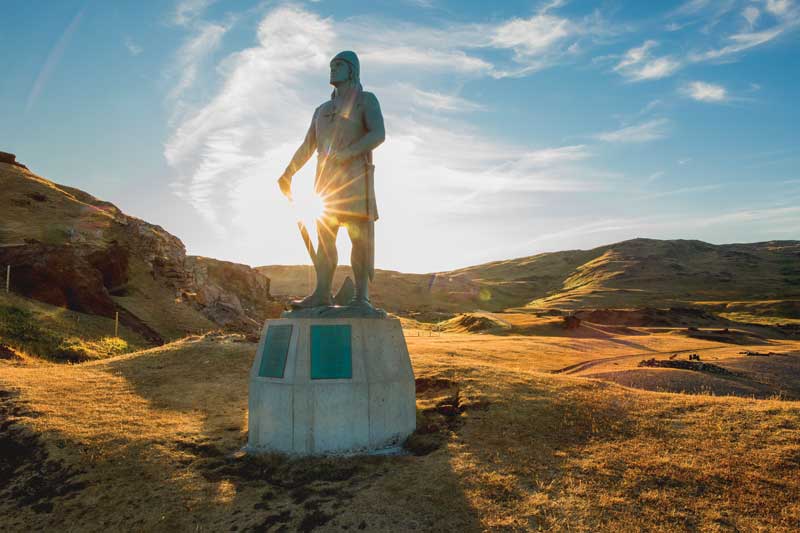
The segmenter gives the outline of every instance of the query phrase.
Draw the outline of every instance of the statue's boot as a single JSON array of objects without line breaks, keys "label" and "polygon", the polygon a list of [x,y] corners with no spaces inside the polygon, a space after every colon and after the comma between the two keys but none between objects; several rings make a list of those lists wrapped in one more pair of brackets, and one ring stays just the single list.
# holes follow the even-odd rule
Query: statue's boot
[{"label": "statue's boot", "polygon": [[369,281],[366,275],[357,277],[362,279],[357,279],[355,283],[355,295],[347,302],[347,307],[357,309],[365,316],[370,317],[386,317],[386,312],[373,306],[369,299],[369,290],[368,285]]},{"label": "statue's boot", "polygon": [[293,309],[301,309],[328,306],[332,305],[332,298],[329,291],[326,295],[314,291],[314,292],[301,300],[296,300],[291,302],[290,305]]},{"label": "statue's boot", "polygon": [[331,287],[333,280],[333,275],[335,268],[324,262],[320,261],[317,266],[317,284],[315,290],[309,295],[301,300],[292,301],[290,305],[294,309],[303,309],[326,306],[332,305]]}]

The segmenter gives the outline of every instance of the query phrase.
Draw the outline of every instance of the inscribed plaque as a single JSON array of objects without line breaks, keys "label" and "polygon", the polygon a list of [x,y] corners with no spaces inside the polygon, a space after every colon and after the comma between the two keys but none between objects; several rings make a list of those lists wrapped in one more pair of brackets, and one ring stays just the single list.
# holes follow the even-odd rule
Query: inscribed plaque
[{"label": "inscribed plaque", "polygon": [[351,325],[311,325],[311,379],[352,379],[351,346]]},{"label": "inscribed plaque", "polygon": [[289,347],[292,331],[292,325],[273,325],[268,327],[266,340],[265,341],[258,375],[262,377],[283,378]]}]

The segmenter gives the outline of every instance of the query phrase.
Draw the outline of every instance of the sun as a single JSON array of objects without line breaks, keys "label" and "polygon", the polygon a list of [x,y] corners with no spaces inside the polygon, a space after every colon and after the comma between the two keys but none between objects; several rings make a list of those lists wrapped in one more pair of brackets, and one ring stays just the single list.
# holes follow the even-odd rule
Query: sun
[{"label": "sun", "polygon": [[325,210],[325,204],[324,199],[312,191],[307,193],[302,193],[295,195],[293,203],[297,220],[302,222],[310,228],[315,228],[317,219],[321,218]]}]

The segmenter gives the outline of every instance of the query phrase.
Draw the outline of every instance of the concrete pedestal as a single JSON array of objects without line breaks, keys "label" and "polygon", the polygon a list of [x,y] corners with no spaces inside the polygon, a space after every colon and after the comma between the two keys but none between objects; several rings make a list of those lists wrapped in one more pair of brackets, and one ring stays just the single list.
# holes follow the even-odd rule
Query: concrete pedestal
[{"label": "concrete pedestal", "polygon": [[415,429],[416,413],[414,376],[400,322],[395,319],[355,318],[326,319],[302,318],[285,318],[266,321],[251,372],[249,388],[249,422],[248,451],[310,455],[371,452],[399,447]]}]

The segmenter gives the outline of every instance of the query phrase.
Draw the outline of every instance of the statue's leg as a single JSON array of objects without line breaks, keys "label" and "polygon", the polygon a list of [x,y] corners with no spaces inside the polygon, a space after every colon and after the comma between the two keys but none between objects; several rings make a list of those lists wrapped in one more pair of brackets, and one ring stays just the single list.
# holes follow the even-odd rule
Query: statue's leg
[{"label": "statue's leg", "polygon": [[338,262],[338,254],[336,248],[336,240],[340,224],[336,219],[329,217],[324,217],[317,220],[317,233],[318,237],[317,258],[315,265],[316,277],[316,286],[312,294],[301,300],[293,303],[293,307],[305,308],[332,305],[331,289],[334,275]]},{"label": "statue's leg", "polygon": [[371,255],[374,249],[371,241],[373,237],[371,225],[375,223],[371,221],[364,221],[354,220],[347,222],[348,233],[352,242],[351,261],[354,276],[355,294],[352,304],[363,304],[369,302],[369,293],[370,267],[372,263],[372,259]]},{"label": "statue's leg", "polygon": [[317,278],[317,286],[315,292],[321,298],[325,300],[325,305],[330,305],[331,301],[331,290],[333,279],[338,263],[338,253],[336,247],[336,241],[339,228],[339,222],[331,217],[322,217],[317,222],[318,245]]}]

